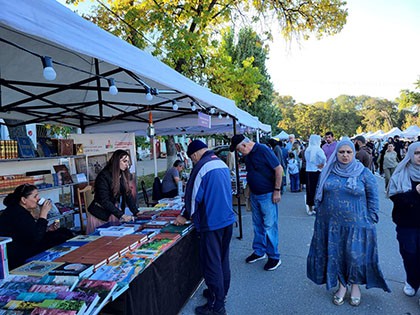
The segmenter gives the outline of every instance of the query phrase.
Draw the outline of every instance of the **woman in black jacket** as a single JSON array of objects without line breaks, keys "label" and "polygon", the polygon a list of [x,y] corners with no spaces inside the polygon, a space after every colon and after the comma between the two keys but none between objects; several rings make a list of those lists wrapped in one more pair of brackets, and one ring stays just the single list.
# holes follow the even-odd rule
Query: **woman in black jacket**
[{"label": "woman in black jacket", "polygon": [[14,192],[5,197],[3,204],[7,207],[0,216],[0,236],[12,237],[12,242],[7,244],[7,248],[9,268],[13,269],[25,263],[26,259],[54,246],[58,245],[73,237],[73,233],[67,229],[52,225],[48,227],[47,216],[52,207],[51,200],[46,200],[40,208],[39,214],[36,219],[34,215],[37,209],[40,197],[36,186],[28,184],[24,184],[17,187]]},{"label": "woman in black jacket", "polygon": [[388,189],[388,195],[394,204],[392,215],[393,220],[396,225],[397,236],[406,274],[406,282],[403,291],[407,296],[414,296],[420,286],[420,142],[415,142],[409,146],[408,151],[405,157],[399,164],[391,177]]},{"label": "woman in black jacket", "polygon": [[138,212],[135,201],[137,199],[132,194],[129,185],[129,178],[130,174],[129,169],[131,163],[129,154],[123,150],[118,150],[113,153],[111,158],[105,167],[97,176],[95,182],[95,193],[94,200],[88,208],[89,214],[88,213],[87,234],[95,232],[95,228],[107,222],[111,222],[122,221],[127,222],[133,220],[133,216],[124,214],[127,206],[135,216]]}]

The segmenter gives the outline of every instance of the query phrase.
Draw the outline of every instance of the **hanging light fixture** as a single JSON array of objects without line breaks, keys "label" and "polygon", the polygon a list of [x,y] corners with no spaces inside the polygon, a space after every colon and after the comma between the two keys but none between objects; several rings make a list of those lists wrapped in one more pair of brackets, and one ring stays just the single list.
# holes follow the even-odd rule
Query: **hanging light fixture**
[{"label": "hanging light fixture", "polygon": [[174,100],[172,100],[172,106],[173,110],[177,111],[179,107],[178,106],[177,102]]},{"label": "hanging light fixture", "polygon": [[211,107],[213,108],[210,108],[210,112],[209,110],[210,114],[215,114],[215,110],[216,112],[215,108]]},{"label": "hanging light fixture", "polygon": [[146,87],[146,96],[145,96],[147,101],[152,101],[153,99],[153,95],[151,93],[151,89],[148,87]]},{"label": "hanging light fixture", "polygon": [[43,56],[42,58],[41,56],[43,67],[43,75],[46,80],[50,81],[55,80],[56,76],[56,73],[53,67],[52,62],[52,58],[48,56]]},{"label": "hanging light fixture", "polygon": [[189,104],[191,105],[191,109],[192,111],[196,111],[196,109],[197,109],[194,101],[193,101]]},{"label": "hanging light fixture", "polygon": [[107,80],[109,87],[109,93],[112,95],[116,95],[118,94],[118,90],[115,84],[115,80],[112,78],[111,78],[107,79]]},{"label": "hanging light fixture", "polygon": [[221,113],[219,111],[218,119],[222,119],[223,118]]},{"label": "hanging light fixture", "polygon": [[229,121],[230,117],[227,113],[226,118],[227,121],[228,119]]}]

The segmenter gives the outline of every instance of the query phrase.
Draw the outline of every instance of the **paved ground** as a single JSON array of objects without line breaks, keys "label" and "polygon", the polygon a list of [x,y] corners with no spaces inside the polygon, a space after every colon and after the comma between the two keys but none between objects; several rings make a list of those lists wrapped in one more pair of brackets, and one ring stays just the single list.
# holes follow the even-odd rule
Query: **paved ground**
[{"label": "paved ground", "polygon": [[[145,159],[141,161],[137,161],[136,165],[137,169],[137,176],[142,176],[152,174],[154,174],[154,161],[149,159]],[[158,172],[162,171],[167,169],[167,163],[166,159],[157,159],[157,164]]]},{"label": "paved ground", "polygon": [[[402,291],[403,284],[405,279],[402,261],[398,251],[398,244],[395,237],[395,228],[391,218],[391,202],[385,198],[383,179],[378,177],[378,182],[381,199],[380,221],[377,226],[380,263],[385,277],[393,293],[387,293],[378,289],[368,289],[362,288],[362,304],[358,307],[353,307],[346,303],[341,306],[334,306],[331,301],[333,291],[327,291],[324,286],[316,285],[306,278],[306,259],[313,231],[314,217],[306,216],[304,201],[304,193],[293,193],[287,192],[283,197],[279,211],[280,245],[282,264],[276,271],[263,271],[264,261],[259,261],[253,264],[245,264],[244,259],[251,253],[252,235],[251,213],[246,211],[243,215],[243,224],[244,236],[242,240],[233,237],[231,247],[231,259],[232,279],[226,308],[229,315],[286,314],[303,314],[307,315],[316,314],[347,314],[414,315],[420,314],[420,307],[418,303],[420,295],[410,298],[405,296]],[[206,303],[202,296],[203,284],[192,297],[182,310],[180,315],[189,315],[194,314],[194,307]],[[234,237],[239,235],[238,229],[234,228]]]}]

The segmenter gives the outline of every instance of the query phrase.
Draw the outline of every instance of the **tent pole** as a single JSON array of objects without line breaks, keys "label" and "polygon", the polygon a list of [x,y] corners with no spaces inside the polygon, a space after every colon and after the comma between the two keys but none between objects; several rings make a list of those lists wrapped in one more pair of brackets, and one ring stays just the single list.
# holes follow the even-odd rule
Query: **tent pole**
[{"label": "tent pole", "polygon": [[[238,239],[242,239],[243,235],[242,218],[242,214],[240,197],[241,189],[240,185],[239,168],[239,158],[238,153],[235,149],[235,162],[236,182],[236,193],[237,205],[238,209],[237,212],[238,218],[239,234]],[[235,136],[237,134],[235,118],[232,118],[233,126],[233,132]]]},{"label": "tent pole", "polygon": [[154,177],[156,178],[158,176],[157,159],[156,152],[156,148],[155,137],[153,137],[155,136],[151,137],[152,147],[153,152],[154,166]]}]

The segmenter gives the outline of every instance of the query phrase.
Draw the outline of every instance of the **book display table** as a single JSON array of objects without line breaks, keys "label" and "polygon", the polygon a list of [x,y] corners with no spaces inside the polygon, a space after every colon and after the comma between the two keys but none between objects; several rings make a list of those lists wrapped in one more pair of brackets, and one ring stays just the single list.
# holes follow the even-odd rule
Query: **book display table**
[{"label": "book display table", "polygon": [[106,314],[162,314],[169,315],[178,313],[201,282],[202,276],[199,261],[199,245],[195,230],[191,231],[170,248],[161,255],[149,266],[130,283],[129,289],[114,301],[106,305],[101,313]]}]

